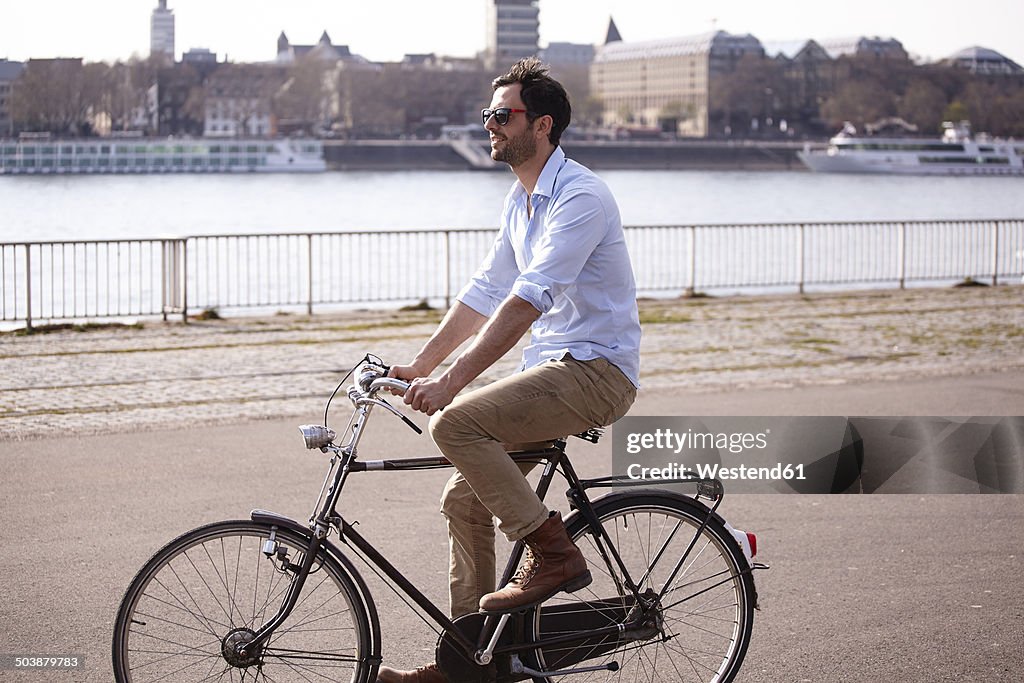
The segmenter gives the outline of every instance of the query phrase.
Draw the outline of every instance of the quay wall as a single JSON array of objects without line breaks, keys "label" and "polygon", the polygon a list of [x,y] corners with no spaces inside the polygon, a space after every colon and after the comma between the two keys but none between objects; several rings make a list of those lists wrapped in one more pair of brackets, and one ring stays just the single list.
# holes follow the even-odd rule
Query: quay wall
[{"label": "quay wall", "polygon": [[[627,169],[684,170],[805,170],[795,154],[802,146],[798,143],[776,142],[648,142],[563,140],[566,155],[595,170]],[[445,140],[365,140],[335,141],[324,142],[324,154],[329,170],[464,170],[474,168]],[[487,142],[479,141],[480,150],[487,150]],[[505,169],[504,165],[497,164],[495,170]]]}]

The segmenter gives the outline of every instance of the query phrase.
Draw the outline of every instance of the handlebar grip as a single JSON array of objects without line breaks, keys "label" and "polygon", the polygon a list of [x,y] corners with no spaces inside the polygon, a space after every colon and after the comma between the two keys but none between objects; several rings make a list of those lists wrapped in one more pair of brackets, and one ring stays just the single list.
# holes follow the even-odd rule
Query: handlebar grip
[{"label": "handlebar grip", "polygon": [[387,377],[381,377],[372,381],[368,392],[372,393],[382,388],[388,388],[396,390],[404,394],[409,389],[410,383],[402,379]]}]

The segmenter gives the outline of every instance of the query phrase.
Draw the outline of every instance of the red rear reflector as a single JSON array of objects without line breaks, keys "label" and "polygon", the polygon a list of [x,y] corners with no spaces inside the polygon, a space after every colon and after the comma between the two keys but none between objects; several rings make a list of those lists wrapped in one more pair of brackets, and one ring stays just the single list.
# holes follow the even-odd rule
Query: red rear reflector
[{"label": "red rear reflector", "polygon": [[753,557],[757,555],[757,542],[756,535],[751,532],[745,532],[750,546],[751,552],[751,556]]}]

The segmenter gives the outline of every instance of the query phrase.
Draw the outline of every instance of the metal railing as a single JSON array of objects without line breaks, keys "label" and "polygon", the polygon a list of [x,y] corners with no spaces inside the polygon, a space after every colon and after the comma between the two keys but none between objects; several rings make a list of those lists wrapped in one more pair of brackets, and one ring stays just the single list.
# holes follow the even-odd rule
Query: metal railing
[{"label": "metal railing", "polygon": [[[40,321],[182,315],[205,309],[246,309],[302,307],[311,314],[316,306],[428,300],[449,303],[489,249],[496,233],[494,229],[444,229],[428,231],[376,231],[222,235],[159,239],[86,240],[0,243],[0,321],[33,325]],[[626,233],[640,293],[689,293],[720,290],[766,291],[784,287],[806,288],[889,284],[902,287],[911,282],[977,280],[995,284],[1024,275],[1024,219],[992,220],[855,222],[628,227]]]}]

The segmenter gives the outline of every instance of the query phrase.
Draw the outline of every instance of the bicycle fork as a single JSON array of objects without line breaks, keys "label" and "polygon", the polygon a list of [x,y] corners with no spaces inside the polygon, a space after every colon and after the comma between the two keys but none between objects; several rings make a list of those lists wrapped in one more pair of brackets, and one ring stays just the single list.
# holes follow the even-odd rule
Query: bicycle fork
[{"label": "bicycle fork", "polygon": [[299,596],[322,546],[322,540],[318,534],[311,534],[302,562],[297,567],[287,559],[287,549],[280,547],[276,538],[276,527],[271,527],[270,537],[263,543],[262,552],[267,558],[273,561],[275,554],[282,567],[277,570],[284,572],[294,571],[294,575],[284,600],[276,615],[262,626],[252,637],[234,645],[235,655],[242,660],[253,660],[257,658],[262,649],[262,645],[270,638],[273,633],[288,617],[298,601]]}]

